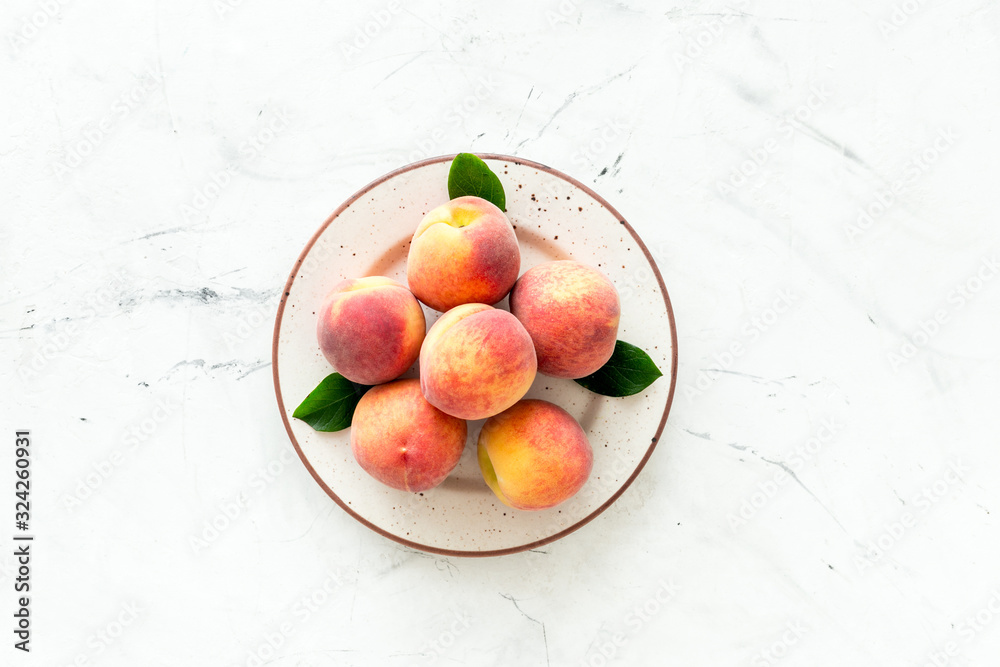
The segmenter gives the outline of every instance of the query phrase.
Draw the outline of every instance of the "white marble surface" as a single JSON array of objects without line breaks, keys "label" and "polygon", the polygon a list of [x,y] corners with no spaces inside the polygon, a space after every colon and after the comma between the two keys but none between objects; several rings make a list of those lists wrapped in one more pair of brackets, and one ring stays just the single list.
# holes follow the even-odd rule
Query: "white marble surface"
[{"label": "white marble surface", "polygon": [[[218,0],[166,2],[11,0],[0,11],[0,118],[3,413],[0,615],[13,614],[13,431],[29,427],[34,435],[32,654],[17,653],[4,626],[3,665],[722,665],[995,665],[1000,646],[999,450],[997,444],[999,189],[1000,8],[989,0],[842,2],[533,2],[477,3]],[[307,237],[342,200],[378,175],[413,159],[461,150],[512,153],[555,166],[591,184],[627,217],[657,253],[678,317],[680,358],[678,392],[664,437],[643,474],[613,508],[577,533],[535,552],[494,559],[441,558],[409,551],[371,532],[336,507],[294,458],[274,403],[270,367],[271,324],[279,290]]]}]

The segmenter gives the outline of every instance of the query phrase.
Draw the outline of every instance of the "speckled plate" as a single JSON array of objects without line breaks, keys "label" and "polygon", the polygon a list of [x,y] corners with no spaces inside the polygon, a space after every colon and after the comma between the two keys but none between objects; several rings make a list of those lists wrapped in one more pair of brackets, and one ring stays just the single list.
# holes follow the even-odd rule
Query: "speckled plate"
[{"label": "speckled plate", "polygon": [[[315,337],[317,307],[333,285],[344,278],[383,274],[406,284],[405,261],[412,233],[425,213],[448,200],[447,177],[452,155],[414,163],[379,178],[352,196],[325,222],[306,245],[286,283],[276,317],[273,344],[273,376],[279,409],[290,439],[309,472],[331,498],[356,519],[384,536],[417,549],[447,555],[476,556],[500,555],[534,548],[565,536],[595,518],[624,492],[652,454],[668,416],[676,381],[676,331],[669,297],[652,255],[631,226],[607,202],[583,184],[549,167],[512,156],[481,155],[502,180],[507,196],[508,215],[516,229],[522,256],[522,272],[541,262],[570,258],[599,267],[616,285],[623,300],[619,337],[646,350],[665,375],[639,396],[612,399],[593,394],[572,381],[538,375],[527,396],[552,401],[572,413],[583,426],[595,451],[592,476],[576,497],[553,509],[537,512],[516,511],[499,502],[483,481],[476,462],[476,440],[483,421],[470,422],[466,451],[454,472],[438,487],[418,495],[397,491],[372,480],[353,460],[347,431],[319,434],[291,415],[298,404],[332,370],[321,354]],[[438,312],[424,308],[429,326],[438,318]],[[417,377],[415,367],[405,377]]]}]

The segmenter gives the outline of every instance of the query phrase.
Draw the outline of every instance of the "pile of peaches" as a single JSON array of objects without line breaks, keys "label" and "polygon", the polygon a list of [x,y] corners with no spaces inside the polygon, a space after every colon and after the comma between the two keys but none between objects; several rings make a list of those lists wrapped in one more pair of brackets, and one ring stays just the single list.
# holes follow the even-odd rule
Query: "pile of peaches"
[{"label": "pile of peaches", "polygon": [[[485,419],[478,440],[478,462],[485,482],[503,503],[521,510],[545,510],[570,498],[585,484],[593,466],[593,453],[583,428],[568,412],[548,401],[523,399],[537,373],[570,380],[591,375],[609,361],[615,349],[620,313],[619,295],[610,280],[595,268],[573,261],[554,261],[535,266],[518,278],[522,264],[515,230],[504,212],[492,203],[476,196],[461,196],[428,212],[416,228],[407,257],[407,286],[383,276],[343,280],[329,293],[319,312],[317,330],[319,346],[336,371],[355,384],[373,386],[358,401],[351,423],[351,449],[359,465],[376,480],[396,489],[417,493],[438,486],[456,467],[466,445],[467,420]],[[421,303],[443,313],[428,331]],[[419,380],[398,378],[419,359]],[[492,307],[509,295],[509,312]]]}]

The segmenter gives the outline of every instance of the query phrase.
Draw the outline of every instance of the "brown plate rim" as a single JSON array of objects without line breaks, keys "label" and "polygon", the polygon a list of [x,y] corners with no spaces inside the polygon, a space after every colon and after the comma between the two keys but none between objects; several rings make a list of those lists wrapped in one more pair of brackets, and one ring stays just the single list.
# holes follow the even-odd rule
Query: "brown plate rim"
[{"label": "brown plate rim", "polygon": [[517,553],[540,547],[567,536],[590,522],[612,505],[632,483],[644,467],[659,441],[673,401],[676,386],[678,353],[676,327],[672,305],[659,268],[645,244],[634,229],[615,208],[588,186],[560,171],[537,162],[510,155],[490,153],[476,153],[481,159],[503,161],[531,167],[567,181],[584,191],[614,215],[638,244],[653,270],[663,296],[669,320],[672,350],[670,388],[664,410],[656,431],[646,452],[630,476],[610,498],[594,511],[574,524],[552,535],[523,545],[488,551],[467,551],[441,548],[417,543],[394,534],[360,516],[323,481],[304,454],[292,430],[281,395],[278,368],[278,344],[285,305],[296,276],[306,256],[322,233],[346,208],[380,184],[403,173],[429,165],[454,159],[454,154],[429,158],[412,163],[387,173],[360,189],[336,209],[313,235],[300,254],[284,286],[275,319],[272,346],[272,372],[275,394],[285,429],[300,459],[316,482],[345,512],[370,529],[391,540],[417,550],[440,555],[466,557],[489,557]]}]

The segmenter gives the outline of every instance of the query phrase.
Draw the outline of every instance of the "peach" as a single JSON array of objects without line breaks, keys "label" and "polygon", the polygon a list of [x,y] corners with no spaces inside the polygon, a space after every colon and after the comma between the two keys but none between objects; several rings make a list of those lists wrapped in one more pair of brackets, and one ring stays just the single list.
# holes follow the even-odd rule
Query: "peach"
[{"label": "peach", "polygon": [[489,417],[510,407],[528,391],[536,374],[536,358],[531,339],[518,320],[509,313],[484,304],[465,304],[448,311],[429,329],[420,353],[420,381],[424,396],[430,403],[448,414],[465,419],[479,419]]},{"label": "peach", "polygon": [[582,427],[567,411],[547,401],[529,399],[520,401],[507,410],[487,420],[483,426],[478,439],[478,459],[484,480],[501,501],[514,508],[524,510],[541,510],[560,504],[577,493],[589,477],[593,464],[593,452]]},{"label": "peach", "polygon": [[426,321],[420,304],[408,289],[396,281],[383,277],[364,277],[366,278],[344,280],[334,287],[321,306],[317,327],[317,335],[321,351],[332,366],[346,378],[359,384],[372,385],[384,383],[402,375],[417,359],[426,329]]},{"label": "peach", "polygon": [[609,279],[596,269],[575,261],[566,260],[545,263],[534,267],[521,276],[510,293],[510,310],[526,328],[535,346],[539,372],[555,377],[573,379],[588,376],[603,366],[614,353],[620,315],[620,303],[616,289]]},{"label": "peach", "polygon": [[448,415],[429,404],[422,396],[418,379],[406,379],[371,388],[360,400],[353,416],[350,440],[353,454],[362,468],[378,481],[396,489],[413,492],[424,491],[439,485],[458,464],[466,444],[467,428],[465,421]]},{"label": "peach", "polygon": [[495,304],[505,297],[517,279],[520,267],[520,253],[513,227],[504,213],[492,203],[478,197],[464,195],[438,207],[426,214],[414,233],[407,260],[407,278],[409,286],[418,299],[432,308],[444,312],[456,306],[468,303]]}]

